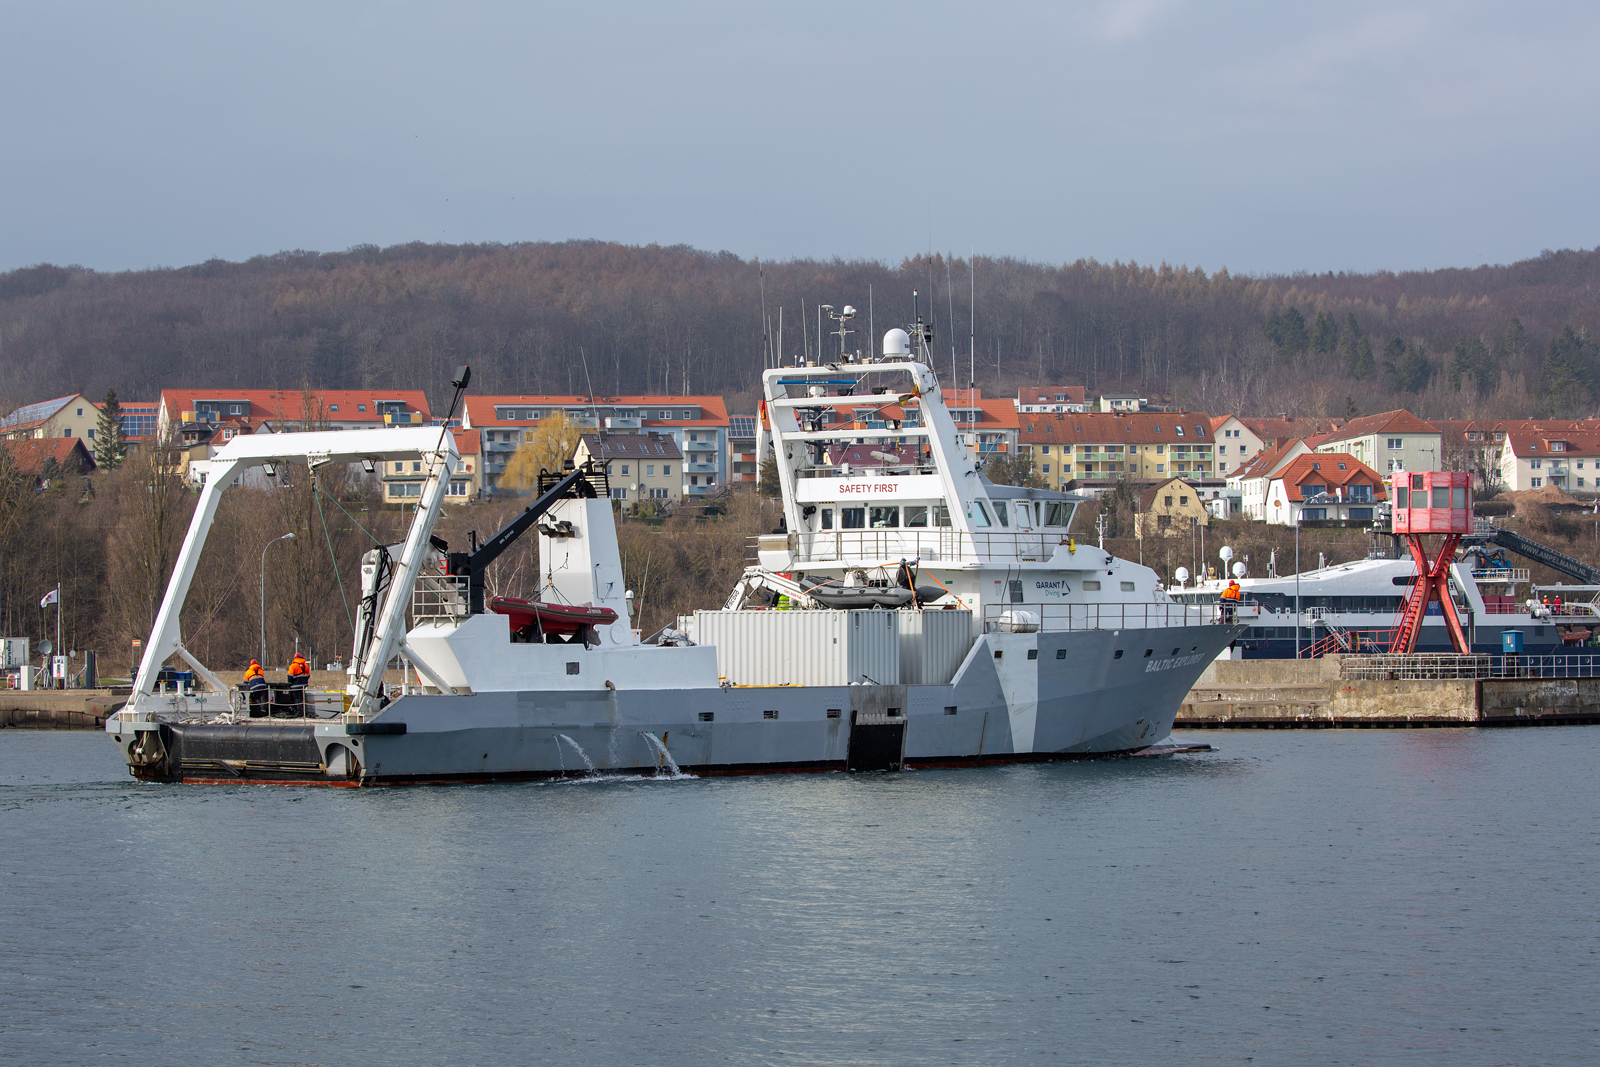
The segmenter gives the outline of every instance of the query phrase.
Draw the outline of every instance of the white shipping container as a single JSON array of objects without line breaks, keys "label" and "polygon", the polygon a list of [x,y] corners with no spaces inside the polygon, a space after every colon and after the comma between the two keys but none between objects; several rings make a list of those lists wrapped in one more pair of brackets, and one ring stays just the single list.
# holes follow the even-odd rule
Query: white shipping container
[{"label": "white shipping container", "polygon": [[0,665],[0,669],[6,669],[18,667],[29,663],[29,639],[25,637],[15,638],[0,638]]},{"label": "white shipping container", "polygon": [[719,675],[733,685],[786,685],[831,686],[853,684],[898,684],[900,641],[895,610],[870,610],[696,611],[694,619],[694,639],[698,644],[716,646]]},{"label": "white shipping container", "polygon": [[903,609],[896,612],[899,618],[901,684],[936,685],[948,684],[970,650],[974,637],[972,633],[971,610],[919,610]]}]

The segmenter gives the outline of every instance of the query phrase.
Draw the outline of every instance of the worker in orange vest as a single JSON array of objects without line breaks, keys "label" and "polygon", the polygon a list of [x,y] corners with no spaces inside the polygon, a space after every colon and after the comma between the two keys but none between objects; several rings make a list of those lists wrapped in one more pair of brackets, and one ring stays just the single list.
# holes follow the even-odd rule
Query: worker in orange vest
[{"label": "worker in orange vest", "polygon": [[258,660],[252,659],[241,684],[247,695],[251,717],[260,717],[266,714],[266,704],[269,693],[263,670]]},{"label": "worker in orange vest", "polygon": [[1242,595],[1241,590],[1237,580],[1233,580],[1220,595],[1222,606],[1223,623],[1230,623],[1234,621],[1235,612]]},{"label": "worker in orange vest", "polygon": [[307,660],[301,655],[296,653],[288,668],[288,681],[295,695],[295,703],[303,717],[305,711],[305,701],[304,694],[309,682],[310,669]]}]

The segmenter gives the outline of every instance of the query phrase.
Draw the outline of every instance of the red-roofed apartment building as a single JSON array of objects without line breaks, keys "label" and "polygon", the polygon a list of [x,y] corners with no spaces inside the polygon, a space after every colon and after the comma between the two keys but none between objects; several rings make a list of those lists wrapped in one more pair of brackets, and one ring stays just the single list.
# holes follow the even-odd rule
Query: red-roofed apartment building
[{"label": "red-roofed apartment building", "polygon": [[212,458],[220,447],[240,434],[301,431],[310,428],[344,430],[426,425],[431,422],[426,396],[421,390],[315,390],[310,393],[311,410],[305,411],[304,397],[299,390],[217,390],[171,389],[161,391],[156,418],[156,438],[180,448],[184,473],[192,461]]},{"label": "red-roofed apartment building", "polygon": [[1386,500],[1384,477],[1350,454],[1314,452],[1298,456],[1272,478],[1267,498],[1267,523],[1277,525],[1294,526],[1312,522],[1339,522],[1360,526],[1374,521],[1376,505]]},{"label": "red-roofed apartment building", "polygon": [[1542,427],[1538,429],[1513,429],[1505,431],[1499,454],[1498,470],[1505,488],[1515,491],[1553,487],[1590,496],[1600,490],[1600,429],[1567,430]]},{"label": "red-roofed apartment building", "polygon": [[[1077,489],[1105,488],[1126,477],[1138,481],[1165,481],[1174,474],[1194,483],[1219,479],[1210,431],[1211,417],[1204,412],[1111,414],[1095,413],[1046,413],[1021,415],[1021,448],[1032,450],[1035,466],[1051,487]],[[1222,483],[1206,484],[1205,491],[1213,496]]]},{"label": "red-roofed apartment building", "polygon": [[1443,469],[1442,436],[1438,428],[1403,409],[1354,419],[1313,442],[1315,451],[1330,453],[1349,453],[1372,469],[1386,473],[1398,471],[1431,471]]},{"label": "red-roofed apartment building", "polygon": [[511,454],[555,411],[562,411],[583,429],[634,434],[647,430],[671,436],[684,457],[678,465],[682,473],[681,491],[685,498],[700,498],[729,481],[728,434],[731,425],[721,396],[666,396],[646,395],[602,397],[541,395],[469,396],[466,400],[462,427],[481,433],[487,489],[493,492]]},{"label": "red-roofed apartment building", "polygon": [[305,398],[299,390],[223,390],[169,389],[161,391],[156,431],[164,438],[181,424],[198,423],[219,426],[231,423],[237,429],[255,432],[265,429],[271,432],[299,431],[309,426],[340,430],[427,425],[432,421],[425,393],[419,390],[315,390],[310,393],[311,410],[305,412]]}]

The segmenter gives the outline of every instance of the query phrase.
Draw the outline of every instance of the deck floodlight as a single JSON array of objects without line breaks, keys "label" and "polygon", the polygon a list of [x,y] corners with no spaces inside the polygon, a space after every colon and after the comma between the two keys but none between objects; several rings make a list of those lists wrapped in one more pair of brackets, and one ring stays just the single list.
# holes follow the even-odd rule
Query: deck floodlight
[{"label": "deck floodlight", "polygon": [[276,468],[274,464],[270,463],[263,464],[265,475],[270,478],[276,478]]},{"label": "deck floodlight", "polygon": [[364,472],[368,474],[375,474],[375,461],[371,458],[364,458],[361,462]]}]

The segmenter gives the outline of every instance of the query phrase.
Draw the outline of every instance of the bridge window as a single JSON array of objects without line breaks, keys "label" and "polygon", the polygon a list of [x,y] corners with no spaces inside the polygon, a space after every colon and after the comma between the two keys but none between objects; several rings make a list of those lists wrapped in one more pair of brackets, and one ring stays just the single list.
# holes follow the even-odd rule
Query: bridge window
[{"label": "bridge window", "polygon": [[866,508],[843,508],[841,511],[842,529],[866,529]]},{"label": "bridge window", "polygon": [[900,524],[899,506],[888,506],[886,507],[874,507],[870,509],[870,523],[872,529],[898,528]]},{"label": "bridge window", "polygon": [[904,526],[910,528],[926,528],[928,524],[928,506],[906,506],[904,517]]}]

